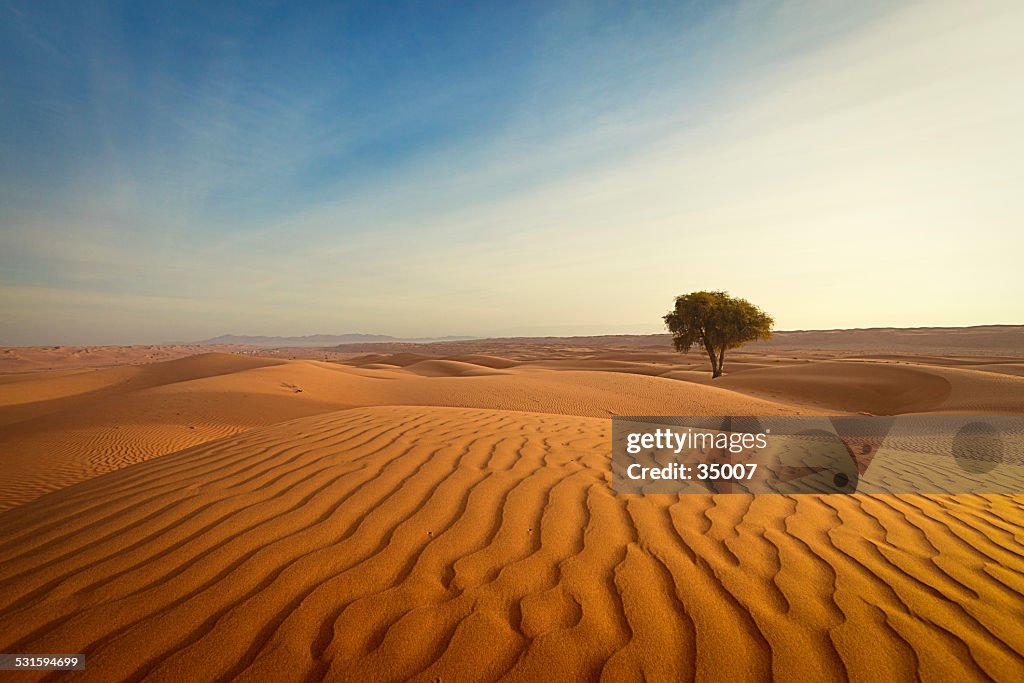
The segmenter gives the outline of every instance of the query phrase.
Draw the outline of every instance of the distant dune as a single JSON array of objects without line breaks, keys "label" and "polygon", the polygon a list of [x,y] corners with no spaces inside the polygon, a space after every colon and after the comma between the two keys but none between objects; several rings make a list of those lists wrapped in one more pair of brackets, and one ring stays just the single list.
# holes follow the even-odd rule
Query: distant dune
[{"label": "distant dune", "polygon": [[304,336],[266,336],[224,335],[204,340],[188,343],[194,345],[220,345],[224,344],[243,345],[262,347],[321,347],[349,343],[412,342],[426,342],[464,340],[473,338],[465,336],[427,337],[417,338],[400,338],[387,335],[351,333],[338,335],[321,334]]},{"label": "distant dune", "polygon": [[[305,337],[277,337],[226,335],[188,344],[76,347],[72,346],[0,347],[0,373],[64,368],[103,367],[159,361],[210,351],[272,355],[285,358],[344,360],[360,354],[416,354],[420,359],[465,356],[488,356],[515,360],[575,358],[583,354],[627,354],[632,361],[641,349],[658,358],[674,352],[669,334],[600,336],[484,338],[458,337],[399,339],[385,335],[345,335],[313,335]],[[1024,358],[1024,326],[1007,325],[954,328],[888,328],[812,331],[777,331],[771,340],[749,344],[735,354],[750,354],[799,352],[802,357],[870,356],[882,358],[935,355],[939,364],[950,362],[950,358],[967,356]]]},{"label": "distant dune", "polygon": [[4,381],[4,374],[57,369],[74,369],[145,364],[185,357],[207,352],[245,353],[250,351],[251,347],[236,345],[202,345],[186,344],[182,345],[87,346],[0,347],[0,382]]},{"label": "distant dune", "polygon": [[788,331],[775,333],[771,340],[758,342],[747,347],[749,351],[789,348],[922,353],[930,351],[940,353],[974,353],[1024,356],[1024,325],[993,325],[991,326],[903,328],[881,328],[815,331]]},{"label": "distant dune", "polygon": [[[974,327],[888,328],[804,331],[776,331],[771,340],[753,343],[743,347],[746,352],[779,351],[786,350],[870,353],[951,353],[1024,357],[1024,325],[996,325]],[[374,344],[346,343],[335,346],[334,351],[375,353],[408,351],[433,354],[488,353],[504,355],[510,350],[533,348],[541,354],[548,351],[560,352],[567,348],[583,349],[672,350],[671,336],[667,334],[646,335],[616,335],[565,337],[527,337],[478,339],[434,343],[426,345],[384,341]]]}]

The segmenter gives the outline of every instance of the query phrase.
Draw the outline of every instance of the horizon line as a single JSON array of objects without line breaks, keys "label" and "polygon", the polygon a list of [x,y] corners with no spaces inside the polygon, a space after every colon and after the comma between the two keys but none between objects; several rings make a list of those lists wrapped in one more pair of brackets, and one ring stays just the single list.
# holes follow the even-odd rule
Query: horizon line
[{"label": "horizon line", "polygon": [[[418,341],[423,344],[468,341],[531,339],[579,339],[609,337],[644,337],[671,336],[669,332],[634,333],[568,334],[514,335],[448,335],[405,337],[376,333],[349,332],[336,334],[322,333],[303,335],[252,335],[227,333],[201,340],[189,341],[171,341],[148,343],[72,344],[42,344],[0,345],[3,349],[30,348],[92,348],[117,347],[199,346],[229,345],[227,341],[219,344],[211,341],[220,337],[279,339],[301,339],[315,337],[335,337],[350,336],[389,337],[380,341],[354,341],[348,343],[380,344],[409,342],[414,343]],[[991,323],[991,324],[915,326],[908,327],[890,326],[774,330],[772,334],[816,333],[831,332],[864,332],[886,330],[965,330],[985,328],[1024,328],[1024,323]]]}]

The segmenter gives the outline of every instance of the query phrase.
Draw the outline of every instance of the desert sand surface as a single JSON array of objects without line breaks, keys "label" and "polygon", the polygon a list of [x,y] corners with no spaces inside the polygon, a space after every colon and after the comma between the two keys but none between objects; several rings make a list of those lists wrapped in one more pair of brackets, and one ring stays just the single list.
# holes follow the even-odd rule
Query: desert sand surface
[{"label": "desert sand surface", "polygon": [[[758,353],[797,352],[825,357],[865,354],[935,354],[941,357],[972,355],[984,357],[1004,355],[1024,360],[1024,325],[990,325],[967,327],[886,328],[798,331],[775,331],[771,339],[754,342],[743,347],[743,352]],[[628,352],[644,349],[659,353],[673,348],[669,334],[613,335],[566,337],[517,337],[443,341],[428,343],[391,342],[373,343],[343,343],[327,349],[305,349],[298,347],[287,350],[294,353],[355,352],[392,352],[410,351],[438,355],[457,355],[467,353],[494,353],[501,356],[528,357],[541,357],[564,354],[568,351],[622,350]]]},{"label": "desert sand surface", "polygon": [[206,352],[252,353],[254,347],[235,345],[163,344],[159,345],[111,346],[45,346],[0,348],[0,379],[11,373],[47,370],[107,367],[144,364],[186,357]]},{"label": "desert sand surface", "polygon": [[0,652],[86,652],[89,668],[72,676],[89,680],[639,680],[805,678],[826,679],[1022,680],[1024,670],[1024,496],[615,495],[610,488],[610,415],[1024,414],[1024,359],[1011,353],[880,352],[803,349],[748,351],[726,359],[726,376],[711,382],[706,360],[663,348],[542,340],[443,347],[324,352],[328,359],[218,352],[99,368],[49,361],[45,370],[0,373],[0,454],[5,468],[0,502]]},{"label": "desert sand surface", "polygon": [[480,364],[481,359],[432,360],[406,356],[387,358],[393,362],[409,362],[405,366],[373,361],[348,365],[307,360],[286,360],[215,352],[150,364],[99,369],[65,370],[10,374],[0,384],[0,448],[4,454],[5,476],[0,484],[0,509],[19,504],[39,495],[127,465],[257,427],[336,410],[368,406],[403,405],[473,407],[600,417],[615,415],[675,413],[760,415],[800,412],[801,408],[713,387],[631,372],[608,372],[601,361],[588,370],[585,360],[562,370],[541,366],[512,367],[505,363]]},{"label": "desert sand surface", "polygon": [[821,357],[821,352],[778,354],[742,353],[728,362],[726,375],[713,381],[700,355],[641,349],[597,349],[524,343],[505,357],[481,353],[434,357],[422,353],[346,354],[345,360],[329,362],[213,351],[167,361],[100,368],[75,367],[79,353],[69,360],[72,368],[0,374],[0,447],[4,455],[5,476],[0,485],[0,510],[90,477],[216,439],[295,418],[360,407],[402,405],[480,408],[606,418],[615,415],[710,415],[986,413],[1024,415],[1024,361],[1008,357],[950,357],[944,366],[936,356],[887,358]]}]

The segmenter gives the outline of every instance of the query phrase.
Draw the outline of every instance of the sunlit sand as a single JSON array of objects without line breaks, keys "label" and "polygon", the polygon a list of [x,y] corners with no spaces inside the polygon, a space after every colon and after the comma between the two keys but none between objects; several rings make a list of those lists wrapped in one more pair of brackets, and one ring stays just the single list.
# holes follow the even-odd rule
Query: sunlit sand
[{"label": "sunlit sand", "polygon": [[87,679],[181,680],[202,669],[205,678],[385,680],[639,678],[802,676],[810,680],[847,675],[871,680],[882,669],[894,676],[1022,678],[1021,594],[1024,589],[1024,499],[1019,496],[617,496],[610,490],[610,415],[746,415],[983,412],[1024,415],[1024,360],[1011,357],[841,358],[809,352],[739,354],[713,384],[699,357],[640,349],[549,348],[524,343],[516,353],[431,357],[427,354],[346,354],[342,362],[214,353],[95,369],[77,367],[72,357],[50,369],[0,374],[0,440],[5,468],[0,503],[0,651],[88,652]]}]

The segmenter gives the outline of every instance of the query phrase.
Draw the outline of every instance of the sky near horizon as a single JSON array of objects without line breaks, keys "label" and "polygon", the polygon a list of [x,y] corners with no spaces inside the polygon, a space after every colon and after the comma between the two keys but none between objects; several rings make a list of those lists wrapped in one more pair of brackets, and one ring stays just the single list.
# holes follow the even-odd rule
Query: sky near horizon
[{"label": "sky near horizon", "polygon": [[675,294],[723,288],[768,310],[780,329],[1024,323],[1024,89],[1024,2],[1002,2],[591,2],[389,3],[0,2],[0,345],[143,343],[190,340],[226,333],[272,335],[359,332],[402,336],[657,333]]}]

